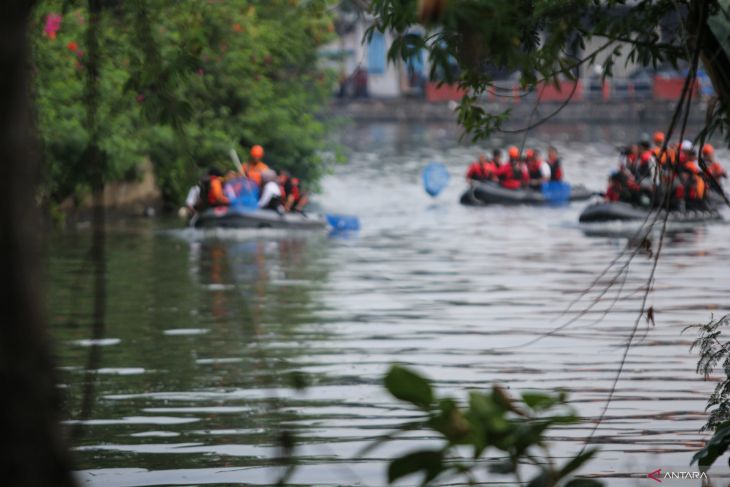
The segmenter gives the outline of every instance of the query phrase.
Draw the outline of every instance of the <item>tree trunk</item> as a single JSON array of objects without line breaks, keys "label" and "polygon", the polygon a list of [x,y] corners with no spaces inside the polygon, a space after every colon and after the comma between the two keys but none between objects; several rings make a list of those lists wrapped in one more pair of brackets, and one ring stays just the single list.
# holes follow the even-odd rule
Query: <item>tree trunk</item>
[{"label": "tree trunk", "polygon": [[5,185],[0,192],[0,270],[6,289],[2,294],[0,329],[0,381],[3,398],[0,402],[0,474],[2,485],[32,487],[74,485],[69,458],[59,422],[60,400],[44,319],[42,296],[42,234],[35,194],[39,173],[39,155],[34,149],[37,145],[34,135],[29,96],[29,54],[27,24],[33,1],[24,0],[4,0],[0,5],[0,117],[0,157]]}]

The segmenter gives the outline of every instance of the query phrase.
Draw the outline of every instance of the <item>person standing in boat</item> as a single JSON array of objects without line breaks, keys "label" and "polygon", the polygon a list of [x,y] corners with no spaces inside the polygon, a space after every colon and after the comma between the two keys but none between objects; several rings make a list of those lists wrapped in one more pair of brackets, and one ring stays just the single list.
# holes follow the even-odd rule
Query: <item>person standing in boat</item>
[{"label": "person standing in boat", "polygon": [[526,152],[526,160],[529,179],[528,186],[533,189],[540,190],[543,184],[551,180],[551,169],[549,164],[541,159],[539,151],[536,149],[528,149]]},{"label": "person standing in boat", "polygon": [[266,171],[270,170],[269,166],[263,162],[264,150],[261,145],[254,145],[250,151],[250,160],[242,165],[241,169],[243,174],[250,179],[252,179],[260,188],[263,183],[262,178],[262,174]]},{"label": "person standing in boat", "polygon": [[562,163],[557,150],[553,145],[548,146],[547,161],[549,165],[551,177],[550,178],[551,181],[563,181],[564,173],[563,175]]},{"label": "person standing in boat", "polygon": [[284,210],[281,188],[280,188],[276,173],[272,170],[266,170],[260,174],[263,185],[261,196],[258,202],[258,208],[263,209],[274,210],[282,214]]}]

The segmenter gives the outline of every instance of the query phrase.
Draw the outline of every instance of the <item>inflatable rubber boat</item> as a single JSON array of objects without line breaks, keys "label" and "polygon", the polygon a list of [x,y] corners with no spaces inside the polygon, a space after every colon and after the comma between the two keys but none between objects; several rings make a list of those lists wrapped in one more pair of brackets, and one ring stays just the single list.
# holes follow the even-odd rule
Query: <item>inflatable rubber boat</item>
[{"label": "inflatable rubber boat", "polygon": [[[579,223],[595,223],[617,221],[642,221],[647,219],[651,210],[650,208],[642,207],[623,202],[601,202],[590,205],[584,209],[579,218]],[[683,210],[669,211],[668,221],[674,223],[697,223],[715,221],[719,221],[723,219],[719,212],[713,209],[706,210]],[[666,210],[659,210],[663,213],[658,217],[662,219]]]},{"label": "inflatable rubber boat", "polygon": [[204,210],[192,218],[189,225],[198,228],[264,228],[287,229],[322,229],[327,227],[327,222],[322,216],[297,213],[279,213],[273,210],[268,210],[221,206]]},{"label": "inflatable rubber boat", "polygon": [[492,204],[513,205],[539,205],[584,201],[590,199],[594,193],[582,185],[573,186],[563,183],[558,193],[542,191],[531,189],[507,189],[495,182],[483,181],[473,183],[462,195],[460,199],[461,204],[472,206],[479,206]]}]

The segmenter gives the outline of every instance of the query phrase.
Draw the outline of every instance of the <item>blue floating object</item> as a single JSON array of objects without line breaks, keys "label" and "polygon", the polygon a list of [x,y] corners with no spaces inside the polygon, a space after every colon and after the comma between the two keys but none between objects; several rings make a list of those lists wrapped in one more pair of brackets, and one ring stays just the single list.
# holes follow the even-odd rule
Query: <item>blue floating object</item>
[{"label": "blue floating object", "polygon": [[570,184],[560,181],[551,181],[542,184],[542,194],[549,203],[554,204],[563,204],[570,201],[571,193],[571,188]]},{"label": "blue floating object", "polygon": [[239,177],[229,181],[225,184],[224,191],[230,202],[230,206],[238,208],[245,208],[254,209],[258,207],[259,189],[255,182],[244,177]]},{"label": "blue floating object", "polygon": [[335,230],[340,231],[358,231],[360,227],[359,219],[355,216],[348,215],[330,214],[325,215],[326,220],[331,227]]},{"label": "blue floating object", "polygon": [[445,165],[441,163],[432,162],[425,166],[422,175],[424,188],[430,196],[435,197],[448,185],[449,179],[448,171]]}]

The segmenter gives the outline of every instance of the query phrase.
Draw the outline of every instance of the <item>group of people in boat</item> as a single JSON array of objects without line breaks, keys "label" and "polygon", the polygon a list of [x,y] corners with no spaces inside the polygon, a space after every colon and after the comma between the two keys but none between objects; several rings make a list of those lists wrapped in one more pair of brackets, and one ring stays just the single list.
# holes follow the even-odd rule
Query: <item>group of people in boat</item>
[{"label": "group of people in boat", "polygon": [[489,181],[496,183],[505,188],[514,190],[527,188],[539,190],[544,182],[563,181],[563,168],[556,148],[550,145],[547,150],[547,157],[543,159],[539,150],[534,148],[528,148],[522,152],[515,146],[510,146],[507,150],[507,158],[503,160],[501,149],[493,149],[491,159],[482,154],[468,167],[466,178],[469,183]]},{"label": "group of people in boat", "polygon": [[623,149],[618,170],[610,175],[605,197],[608,202],[620,201],[642,206],[667,206],[671,209],[691,209],[702,210],[708,208],[708,194],[713,187],[719,189],[720,180],[727,177],[727,173],[716,158],[714,148],[709,144],[704,144],[699,152],[691,141],[685,140],[680,143],[666,144],[664,132],[655,132],[650,140],[648,134],[641,137],[640,141]]},{"label": "group of people in boat", "polygon": [[186,199],[186,208],[190,214],[212,207],[235,205],[243,197],[256,198],[255,202],[249,201],[249,207],[255,203],[256,208],[276,211],[280,213],[289,212],[302,212],[308,202],[308,196],[301,190],[299,179],[291,176],[289,172],[283,169],[276,171],[272,170],[263,160],[264,150],[261,145],[255,145],[251,148],[249,160],[240,166],[240,171],[230,171],[224,175],[218,168],[211,168],[198,184],[190,189]]}]

